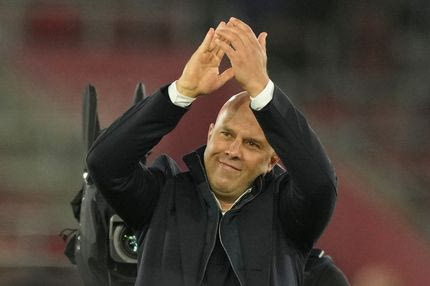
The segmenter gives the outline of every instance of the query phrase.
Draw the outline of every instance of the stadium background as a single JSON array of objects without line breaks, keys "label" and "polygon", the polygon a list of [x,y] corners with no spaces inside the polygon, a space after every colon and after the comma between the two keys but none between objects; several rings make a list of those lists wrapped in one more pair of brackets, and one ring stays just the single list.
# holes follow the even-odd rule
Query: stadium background
[{"label": "stadium background", "polygon": [[[87,83],[95,84],[99,98],[99,114],[102,126],[106,127],[131,105],[134,88],[142,80],[150,93],[179,76],[183,66],[209,27],[232,16],[246,20],[257,32],[268,31],[269,73],[273,80],[282,87],[305,113],[320,136],[335,164],[340,182],[339,200],[333,220],[319,243],[334,259],[355,286],[368,285],[430,285],[427,268],[430,264],[430,143],[430,1],[420,0],[339,1],[330,0],[310,1],[172,1],[41,1],[0,1],[0,282],[4,285],[80,285],[78,274],[62,253],[64,245],[58,234],[65,227],[77,227],[69,203],[81,185],[83,155],[81,110],[82,94]],[[176,130],[162,141],[153,153],[170,153],[177,161],[181,161],[180,155],[196,147],[205,140],[207,128],[225,98],[239,90],[237,84],[230,83],[212,97],[198,101]]]}]

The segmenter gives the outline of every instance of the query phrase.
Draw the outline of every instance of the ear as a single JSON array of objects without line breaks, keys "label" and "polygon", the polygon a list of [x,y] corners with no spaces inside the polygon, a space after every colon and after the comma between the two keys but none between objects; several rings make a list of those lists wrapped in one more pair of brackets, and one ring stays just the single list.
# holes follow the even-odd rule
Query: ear
[{"label": "ear", "polygon": [[278,155],[274,152],[273,153],[270,159],[269,164],[268,172],[270,172],[273,168],[279,161],[280,159]]},{"label": "ear", "polygon": [[214,123],[211,123],[209,127],[207,139],[207,142],[209,142],[210,138],[211,138],[214,127]]}]

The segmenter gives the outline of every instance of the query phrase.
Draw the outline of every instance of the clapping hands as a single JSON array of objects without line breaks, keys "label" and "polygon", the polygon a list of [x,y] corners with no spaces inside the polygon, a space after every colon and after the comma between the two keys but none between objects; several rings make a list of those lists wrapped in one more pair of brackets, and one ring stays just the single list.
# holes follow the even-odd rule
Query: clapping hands
[{"label": "clapping hands", "polygon": [[[181,76],[177,82],[178,91],[182,94],[193,98],[202,95],[211,93],[218,89],[234,76],[244,90],[248,91],[251,96],[256,96],[264,89],[269,80],[267,69],[266,41],[267,33],[264,32],[259,34],[258,38],[249,26],[239,19],[231,18],[228,23],[221,22],[215,30],[212,28],[208,31],[203,41],[199,47],[194,53],[186,65]],[[232,66],[220,74],[219,67],[224,54],[228,57]]]}]

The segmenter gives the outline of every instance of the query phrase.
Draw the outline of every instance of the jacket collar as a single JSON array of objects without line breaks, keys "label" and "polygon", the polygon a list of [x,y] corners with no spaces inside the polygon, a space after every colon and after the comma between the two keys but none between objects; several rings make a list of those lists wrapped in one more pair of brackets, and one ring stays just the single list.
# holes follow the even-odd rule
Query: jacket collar
[{"label": "jacket collar", "polygon": [[189,169],[193,177],[198,185],[202,183],[208,183],[208,181],[205,169],[204,162],[204,152],[206,148],[205,144],[194,151],[183,156],[183,160]]}]

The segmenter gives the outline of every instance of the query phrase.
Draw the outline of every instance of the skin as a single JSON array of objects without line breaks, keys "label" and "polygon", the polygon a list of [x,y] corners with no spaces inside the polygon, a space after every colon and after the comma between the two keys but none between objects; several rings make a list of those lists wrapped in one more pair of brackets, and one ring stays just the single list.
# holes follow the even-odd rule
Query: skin
[{"label": "skin", "polygon": [[223,211],[229,210],[237,198],[245,192],[252,184],[257,177],[270,171],[279,160],[279,159],[270,145],[249,106],[250,100],[249,96],[247,92],[242,92],[229,100],[220,111],[215,124],[211,124],[209,128],[207,144],[204,155],[204,162],[209,182],[214,193],[220,202]]},{"label": "skin", "polygon": [[217,28],[215,42],[228,57],[233,69],[235,78],[246,92],[252,97],[257,96],[265,87],[269,81],[269,77],[267,71],[267,66],[266,43],[267,33],[264,32],[259,34],[258,39],[255,35],[252,29],[246,24],[240,20],[232,17],[227,24]]},{"label": "skin", "polygon": [[[233,68],[229,68],[222,73],[219,72],[219,68],[221,61],[225,54],[221,48],[215,44],[215,30],[210,28],[201,44],[187,63],[180,78],[177,80],[176,85],[179,93],[186,96],[194,98],[202,95],[206,95],[211,93],[218,89],[222,86],[234,76]],[[217,30],[221,27],[226,25],[223,21],[218,26]]]},{"label": "skin", "polygon": [[[194,98],[211,93],[218,89],[228,81],[234,77],[248,94],[252,97],[257,96],[265,87],[269,81],[269,77],[267,71],[267,66],[266,43],[267,33],[262,31],[257,38],[251,28],[241,20],[231,17],[228,23],[221,22],[216,29],[210,28],[201,44],[187,63],[181,76],[176,83],[178,91],[182,94]],[[222,59],[226,54],[232,66],[220,74],[219,67]]]},{"label": "skin", "polygon": [[[204,162],[211,188],[219,200],[224,211],[230,210],[235,200],[249,188],[257,177],[270,171],[279,159],[266,139],[262,130],[249,107],[250,99],[261,93],[270,80],[267,71],[266,39],[267,33],[260,33],[258,37],[248,25],[239,19],[232,17],[227,23],[221,22],[216,29],[210,28],[201,44],[188,61],[180,77],[176,82],[177,92],[189,97],[194,98],[212,93],[234,77],[245,91],[231,98],[220,111],[215,124],[210,125],[208,135],[207,146],[204,156]],[[219,66],[224,55],[228,57],[231,67],[220,73]]]}]

